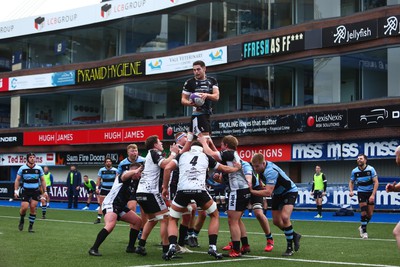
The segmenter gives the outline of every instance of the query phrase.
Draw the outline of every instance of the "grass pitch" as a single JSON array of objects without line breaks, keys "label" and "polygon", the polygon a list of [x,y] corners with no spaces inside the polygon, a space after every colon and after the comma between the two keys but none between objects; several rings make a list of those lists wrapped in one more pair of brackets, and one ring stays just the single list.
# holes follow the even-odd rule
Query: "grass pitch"
[{"label": "grass pitch", "polygon": [[[359,223],[311,221],[293,221],[294,230],[302,234],[300,250],[291,257],[281,257],[282,252],[286,249],[286,242],[283,233],[276,227],[272,226],[275,243],[274,251],[268,253],[264,252],[265,239],[257,220],[253,218],[244,218],[252,253],[237,259],[226,258],[217,261],[206,254],[208,243],[207,232],[204,228],[200,234],[199,241],[201,247],[193,249],[194,253],[179,255],[180,258],[164,261],[161,257],[162,252],[160,244],[159,228],[154,229],[146,245],[148,255],[144,257],[136,254],[127,254],[125,250],[128,240],[129,227],[126,223],[120,222],[99,249],[103,256],[99,257],[88,256],[88,252],[103,224],[93,225],[96,216],[95,212],[67,210],[48,209],[46,220],[37,219],[34,226],[35,233],[28,233],[28,216],[26,216],[24,229],[21,233],[17,228],[19,219],[19,208],[13,207],[0,207],[0,267],[20,267],[51,266],[63,267],[72,266],[86,267],[101,266],[188,266],[216,265],[233,267],[262,266],[305,266],[309,267],[320,266],[339,266],[343,265],[380,267],[399,266],[400,253],[397,249],[396,243],[392,235],[394,224],[370,223],[368,227],[369,240],[362,240],[359,236],[358,229]],[[221,218],[218,248],[229,243],[229,232],[226,218]],[[39,208],[38,217],[41,213]]]}]

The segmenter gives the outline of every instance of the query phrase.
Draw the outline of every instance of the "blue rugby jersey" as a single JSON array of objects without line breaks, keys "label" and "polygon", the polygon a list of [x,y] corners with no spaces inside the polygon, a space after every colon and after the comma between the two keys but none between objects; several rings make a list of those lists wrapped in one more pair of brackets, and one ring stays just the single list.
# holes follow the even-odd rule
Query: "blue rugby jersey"
[{"label": "blue rugby jersey", "polygon": [[107,167],[103,167],[99,169],[98,173],[98,177],[102,178],[101,179],[101,189],[108,191],[112,188],[114,181],[118,173],[118,171],[115,167],[111,167],[110,169],[105,168]]},{"label": "blue rugby jersey", "polygon": [[266,182],[266,185],[274,186],[273,194],[276,195],[284,195],[287,193],[293,192],[297,192],[298,191],[297,187],[293,181],[287,176],[285,172],[272,162],[266,161],[266,167],[263,174],[265,178]]},{"label": "blue rugby jersey", "polygon": [[369,165],[368,164],[364,170],[362,170],[358,167],[357,167],[352,170],[350,179],[357,185],[357,191],[360,192],[372,192],[374,187],[373,178],[377,178],[377,174],[375,170],[372,166]]},{"label": "blue rugby jersey", "polygon": [[35,164],[32,168],[25,164],[25,165],[21,166],[18,171],[17,174],[22,177],[20,182],[23,184],[23,188],[28,189],[38,189],[40,186],[40,179],[44,174],[43,170],[40,166]]}]

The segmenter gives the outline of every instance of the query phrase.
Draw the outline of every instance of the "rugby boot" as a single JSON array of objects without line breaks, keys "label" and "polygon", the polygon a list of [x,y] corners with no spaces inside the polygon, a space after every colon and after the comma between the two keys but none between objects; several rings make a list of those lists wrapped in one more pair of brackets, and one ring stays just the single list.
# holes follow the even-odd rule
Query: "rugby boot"
[{"label": "rugby boot", "polygon": [[222,249],[222,250],[227,251],[231,250],[233,246],[233,243],[231,242],[229,242],[228,245],[224,246]]},{"label": "rugby boot", "polygon": [[242,254],[250,253],[251,249],[250,251],[250,245],[243,245],[241,248],[240,253],[241,251],[241,255]]},{"label": "rugby boot", "polygon": [[270,239],[268,239],[267,242],[267,244],[264,250],[264,251],[269,252],[271,252],[273,250],[274,244],[274,240]]}]

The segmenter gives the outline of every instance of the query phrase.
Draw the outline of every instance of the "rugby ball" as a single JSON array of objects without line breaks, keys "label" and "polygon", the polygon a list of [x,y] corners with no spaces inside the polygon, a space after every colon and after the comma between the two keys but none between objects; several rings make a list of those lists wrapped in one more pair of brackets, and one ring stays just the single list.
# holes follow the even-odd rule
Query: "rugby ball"
[{"label": "rugby ball", "polygon": [[202,106],[205,102],[205,100],[200,97],[197,93],[192,93],[190,96],[190,101],[195,104],[194,105],[198,107]]}]

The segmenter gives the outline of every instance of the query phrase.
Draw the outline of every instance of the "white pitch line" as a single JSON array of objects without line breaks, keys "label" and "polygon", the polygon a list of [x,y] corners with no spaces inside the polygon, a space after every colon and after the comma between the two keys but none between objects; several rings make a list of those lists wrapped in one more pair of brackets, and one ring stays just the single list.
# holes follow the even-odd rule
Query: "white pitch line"
[{"label": "white pitch line", "polygon": [[[140,265],[135,267],[156,267],[179,266],[187,266],[199,264],[209,264],[224,263],[240,261],[268,260],[275,260],[288,261],[310,263],[319,263],[326,264],[345,265],[362,266],[375,267],[400,267],[400,265],[394,265],[374,264],[362,263],[342,262],[338,262],[315,260],[311,260],[291,258],[270,257],[260,256],[250,256],[246,255],[240,258],[230,259],[226,259],[219,261],[216,260],[199,262],[188,262],[176,263],[178,262],[171,263],[148,265]],[[346,239],[368,241],[358,238],[341,237],[329,236],[325,236],[303,235],[303,237],[323,238],[342,239]],[[88,224],[93,224],[92,222],[72,221],[63,220],[47,219],[40,219],[43,221],[58,222],[65,223]],[[368,240],[382,241],[386,241],[395,242],[395,240],[389,239],[375,239],[369,238]],[[11,219],[19,219],[19,217],[13,216],[0,216],[0,218]],[[248,234],[262,234],[264,233],[252,232],[248,232]],[[119,226],[127,227],[127,224],[116,224]],[[192,251],[194,253],[207,254],[204,252]],[[229,231],[219,231],[222,232],[229,233]],[[277,235],[284,235],[282,234],[274,234]]]},{"label": "white pitch line", "polygon": [[[333,239],[354,240],[359,240],[365,242],[366,240],[357,237],[351,237],[329,236],[307,235],[301,235],[304,237],[316,238]],[[63,220],[47,219],[39,219],[38,217],[38,220],[44,221],[57,222],[66,223],[87,224],[92,225],[93,223],[92,222],[74,221]],[[397,242],[396,241],[395,239],[387,239],[369,238],[368,240],[373,241],[393,242]],[[19,217],[9,216],[0,216],[0,218],[13,219],[19,219]],[[255,235],[266,235],[262,232],[247,232],[248,234]],[[127,224],[118,224],[115,226],[122,227],[129,227],[129,225]],[[275,233],[272,235],[277,236],[284,236],[284,234],[279,233]],[[221,230],[218,232],[223,233],[231,233],[228,231]],[[157,225],[155,228],[159,228]]]},{"label": "white pitch line", "polygon": [[[263,256],[252,256],[246,255],[239,258],[225,258],[222,260],[214,260],[198,262],[184,262],[176,263],[178,262],[161,264],[147,265],[143,265],[127,266],[130,267],[156,267],[179,266],[188,266],[192,265],[213,264],[227,263],[234,262],[243,261],[266,260],[276,260],[296,262],[309,263],[318,263],[325,264],[344,265],[359,266],[376,267],[399,267],[399,265],[395,265],[373,264],[365,263],[343,262],[324,261],[320,260],[311,260],[292,258],[269,257]],[[192,253],[205,254],[207,253],[195,251]]]}]

